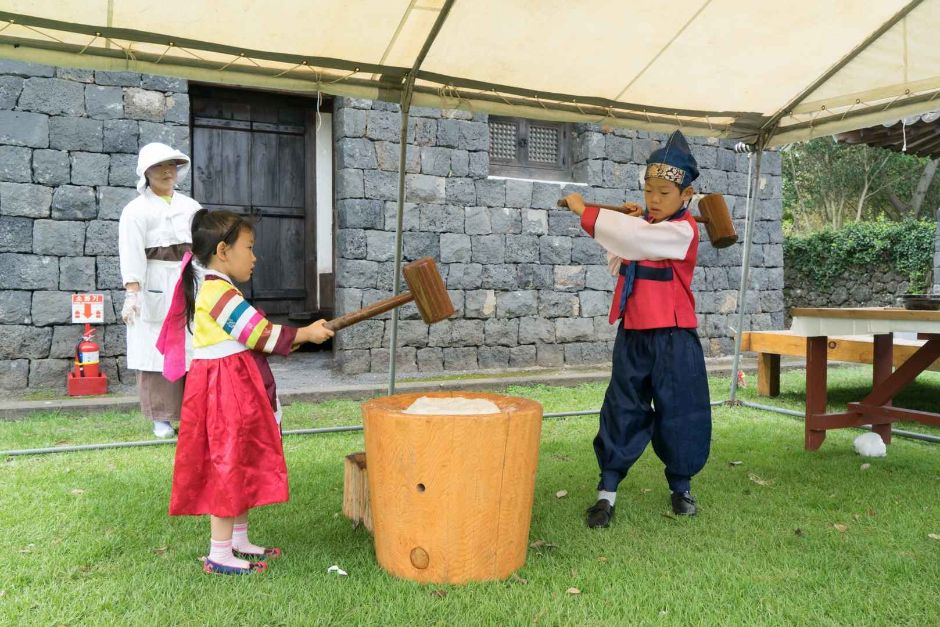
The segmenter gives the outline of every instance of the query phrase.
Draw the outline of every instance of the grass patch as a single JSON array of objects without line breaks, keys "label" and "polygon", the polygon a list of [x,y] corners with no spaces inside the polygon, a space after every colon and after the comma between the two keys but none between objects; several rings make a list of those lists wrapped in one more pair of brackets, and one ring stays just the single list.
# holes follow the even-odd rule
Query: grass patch
[{"label": "grass patch", "polygon": [[[741,407],[717,407],[711,460],[693,484],[702,512],[694,521],[667,517],[667,492],[661,464],[649,449],[621,487],[615,524],[604,532],[585,529],[581,516],[594,497],[596,467],[591,446],[597,419],[588,416],[544,422],[530,536],[558,546],[531,550],[520,576],[527,580],[455,586],[426,586],[395,579],[377,567],[370,536],[341,517],[343,455],[363,447],[362,433],[286,437],[285,449],[291,476],[292,501],[251,514],[255,541],[278,543],[286,555],[258,579],[203,576],[196,559],[207,551],[208,522],[199,518],[169,518],[166,514],[174,453],[173,446],[5,459],[0,478],[0,548],[7,560],[0,572],[0,624],[484,624],[700,624],[925,625],[938,623],[940,600],[934,591],[940,575],[940,543],[927,535],[940,533],[940,480],[935,446],[899,439],[865,471],[850,445],[858,431],[835,430],[818,453],[802,451],[802,426],[794,419]],[[39,445],[64,435],[74,440],[140,439],[149,432],[140,414],[105,414],[93,417],[44,416],[0,425],[2,445]],[[510,390],[543,402],[547,412],[599,407],[605,386],[593,384],[569,388],[537,386]],[[335,401],[287,407],[287,427],[358,423],[358,402]],[[940,399],[940,382],[931,379],[915,402]],[[781,404],[795,403],[790,390],[800,373],[785,374]],[[864,369],[844,373],[846,385],[864,385]],[[727,396],[727,380],[713,380],[713,399]],[[325,573],[333,563],[350,572],[346,579]],[[567,595],[569,586],[581,589],[581,595]],[[563,488],[569,497],[554,497]]]}]

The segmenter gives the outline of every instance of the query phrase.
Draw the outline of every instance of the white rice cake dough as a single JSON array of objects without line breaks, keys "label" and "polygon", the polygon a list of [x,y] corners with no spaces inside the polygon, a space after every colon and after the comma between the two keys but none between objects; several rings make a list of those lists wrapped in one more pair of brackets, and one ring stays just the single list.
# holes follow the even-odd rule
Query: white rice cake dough
[{"label": "white rice cake dough", "polygon": [[499,413],[501,411],[497,405],[488,399],[459,397],[433,397],[421,396],[402,412],[408,414],[439,415],[475,415]]}]

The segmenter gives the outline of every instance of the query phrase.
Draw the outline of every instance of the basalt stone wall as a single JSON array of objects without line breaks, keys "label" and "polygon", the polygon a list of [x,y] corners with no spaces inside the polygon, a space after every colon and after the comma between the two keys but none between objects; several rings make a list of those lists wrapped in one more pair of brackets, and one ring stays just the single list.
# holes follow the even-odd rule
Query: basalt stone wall
[{"label": "basalt stone wall", "polygon": [[[125,328],[118,317],[124,300],[117,255],[118,221],[123,206],[136,195],[136,156],[140,146],[158,140],[189,152],[189,102],[187,81],[132,73],[95,72],[0,60],[0,390],[33,387],[64,389],[65,377],[82,328],[70,323],[70,296],[80,292],[99,292],[105,295],[105,324],[96,326],[104,370],[112,380],[130,380],[125,368]],[[181,189],[189,190],[189,179],[181,182]]]},{"label": "basalt stone wall", "polygon": [[[436,259],[457,311],[451,319],[428,327],[411,304],[400,310],[398,368],[403,372],[594,364],[609,361],[616,328],[606,322],[614,279],[608,274],[603,249],[581,231],[577,217],[555,205],[559,197],[575,190],[597,203],[642,202],[640,177],[646,158],[666,136],[628,130],[576,124],[573,151],[575,184],[490,177],[488,116],[461,111],[418,108],[411,110],[407,149],[403,252],[406,262],[428,254]],[[397,106],[365,100],[336,99],[334,117],[337,314],[346,313],[390,295],[393,279],[400,120]],[[746,328],[782,328],[784,314],[780,160],[777,152],[766,152],[754,238]],[[707,243],[704,230],[694,285],[703,345],[708,356],[724,355],[734,349],[730,325],[740,281],[741,245],[717,251]],[[731,143],[695,138],[692,147],[702,169],[699,191],[724,193],[743,237],[748,158],[733,152]],[[341,331],[335,341],[338,365],[347,373],[387,370],[389,355],[389,314]]]},{"label": "basalt stone wall", "polygon": [[[811,280],[802,274],[788,268],[785,274],[785,283],[784,296],[787,312],[794,307],[875,307],[896,305],[897,298],[908,293],[909,281],[907,277],[892,270],[885,270],[877,268],[855,267],[833,279],[829,285],[823,286],[813,284]],[[789,325],[789,314],[785,323]]]}]

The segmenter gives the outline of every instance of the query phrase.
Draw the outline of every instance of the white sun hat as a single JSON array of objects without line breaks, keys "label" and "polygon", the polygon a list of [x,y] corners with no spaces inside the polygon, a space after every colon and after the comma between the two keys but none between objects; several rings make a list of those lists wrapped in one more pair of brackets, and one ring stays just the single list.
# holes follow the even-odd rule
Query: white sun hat
[{"label": "white sun hat", "polygon": [[183,178],[189,170],[191,161],[187,155],[163,143],[155,142],[145,145],[140,149],[136,171],[139,178],[136,186],[139,193],[143,193],[147,186],[147,181],[145,175],[146,170],[152,166],[166,161],[177,160],[178,177]]}]

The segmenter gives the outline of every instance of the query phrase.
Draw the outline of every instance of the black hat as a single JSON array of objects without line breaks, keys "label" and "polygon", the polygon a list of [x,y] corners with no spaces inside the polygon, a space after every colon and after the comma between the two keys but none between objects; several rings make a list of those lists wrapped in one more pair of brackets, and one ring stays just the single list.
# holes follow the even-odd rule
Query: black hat
[{"label": "black hat", "polygon": [[680,131],[676,130],[670,135],[664,146],[652,152],[647,161],[647,167],[644,179],[653,178],[660,178],[671,181],[682,189],[686,187],[699,176],[698,166],[685,137]]}]

